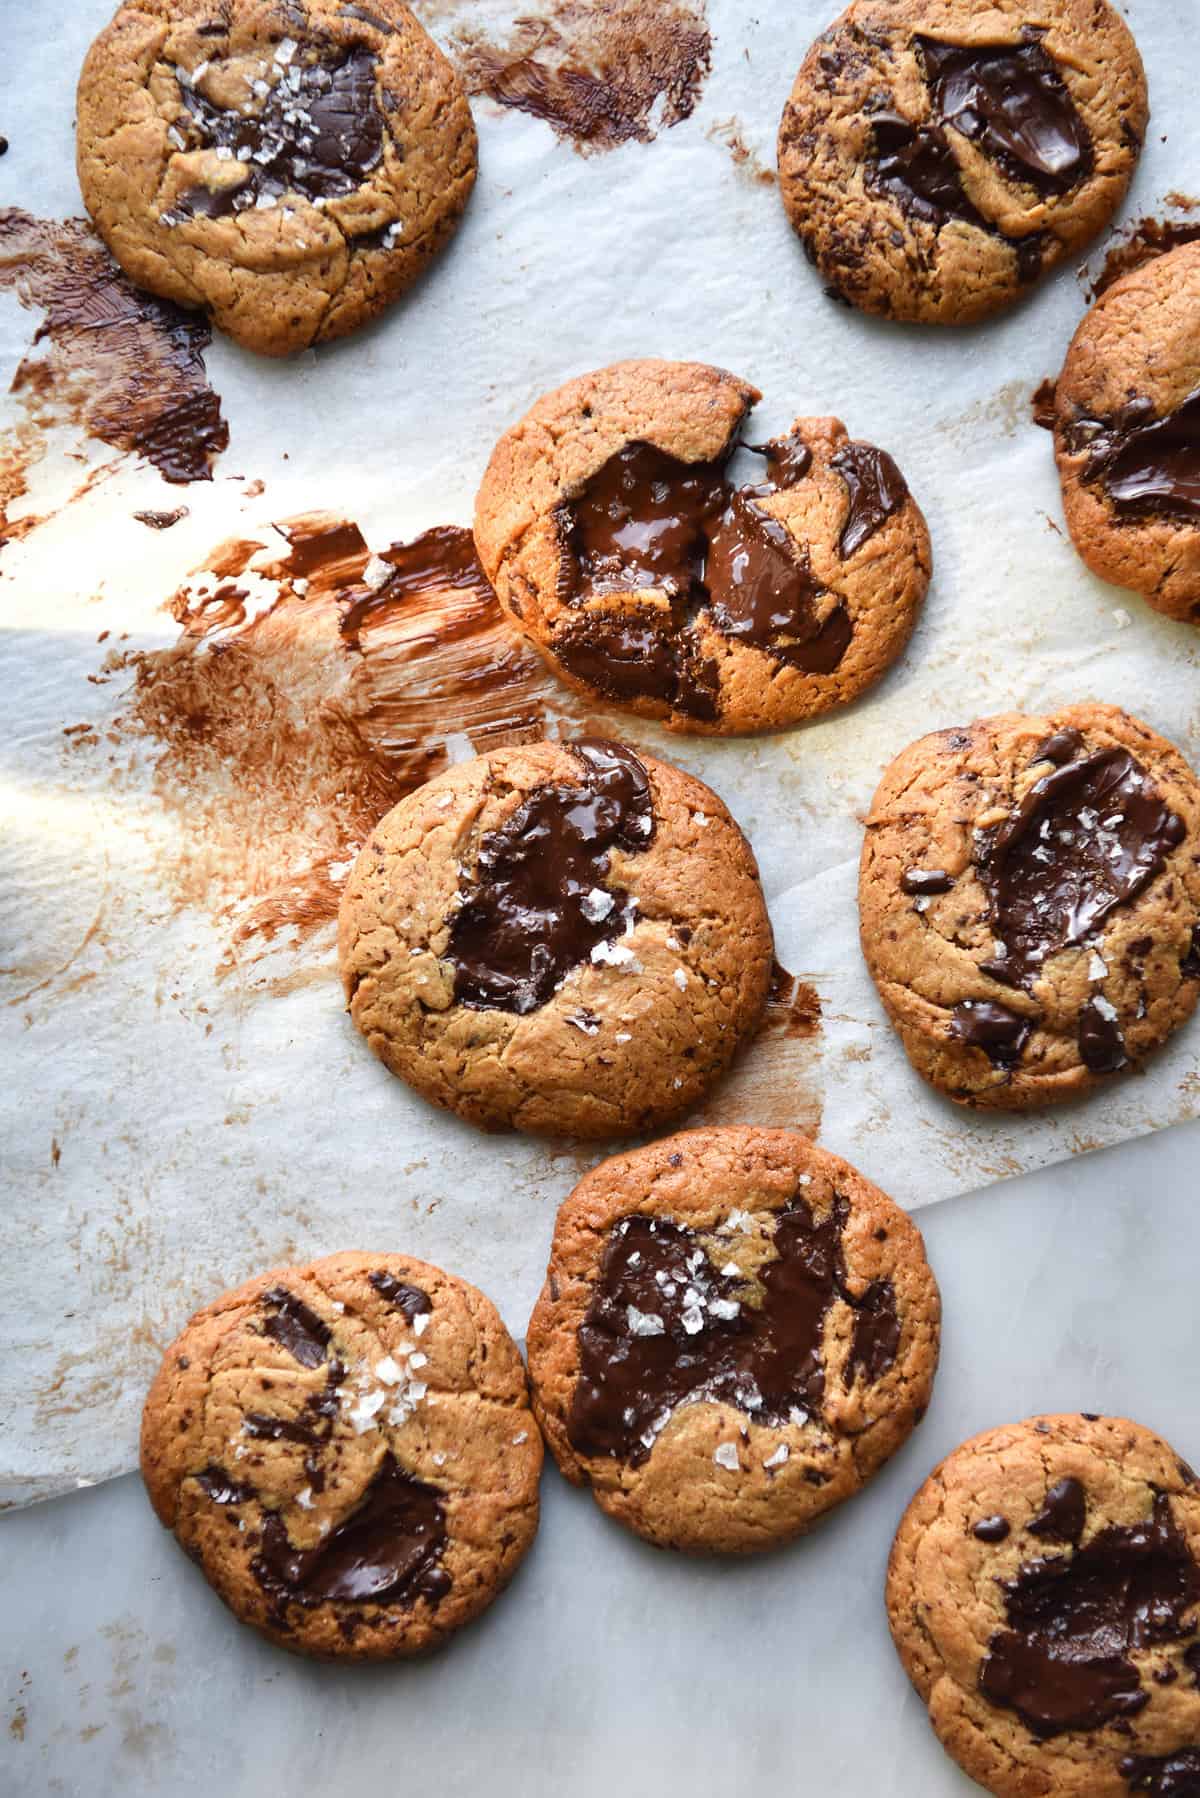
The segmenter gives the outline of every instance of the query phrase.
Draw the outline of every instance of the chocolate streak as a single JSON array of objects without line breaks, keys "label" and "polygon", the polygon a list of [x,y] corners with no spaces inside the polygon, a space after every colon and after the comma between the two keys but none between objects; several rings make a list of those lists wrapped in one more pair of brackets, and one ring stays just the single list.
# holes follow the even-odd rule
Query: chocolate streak
[{"label": "chocolate streak", "polygon": [[[1131,1657],[1136,1650],[1195,1634],[1200,1600],[1200,1570],[1173,1516],[1169,1496],[1160,1492],[1154,1497],[1152,1515],[1142,1524],[1106,1527],[1068,1556],[1060,1554],[1023,1564],[1012,1581],[1003,1582],[1007,1628],[992,1636],[980,1675],[980,1690],[995,1706],[1016,1711],[1033,1735],[1045,1740],[1069,1730],[1092,1729],[1139,1713],[1150,1699]],[[1078,1513],[1084,1499],[1076,1481],[1065,1481],[1048,1493],[1042,1533],[1053,1534],[1084,1527]]]},{"label": "chocolate streak", "polygon": [[[647,443],[633,441],[611,458],[559,512],[564,554],[559,596],[577,614],[556,631],[552,647],[562,666],[604,694],[618,699],[653,698],[698,719],[717,716],[718,667],[701,648],[704,626],[759,650],[775,661],[814,674],[829,674],[839,665],[852,639],[852,620],[840,600],[819,616],[828,592],[811,573],[806,548],[759,503],[807,476],[812,451],[793,435],[753,450],[767,460],[767,480],[735,489],[725,480],[725,457],[706,463],[687,463]],[[849,442],[830,460],[846,484],[849,505],[839,544],[843,560],[854,554],[907,499],[907,486],[891,458],[869,445]],[[652,589],[660,598],[612,612],[593,607],[596,598]]]},{"label": "chocolate streak", "polygon": [[623,1220],[609,1235],[585,1318],[579,1327],[580,1369],[568,1421],[569,1440],[583,1456],[611,1456],[635,1466],[644,1462],[673,1411],[683,1404],[707,1401],[734,1404],[759,1424],[776,1426],[820,1411],[826,1383],[823,1342],[826,1316],[837,1298],[855,1311],[854,1336],[842,1380],[848,1389],[859,1374],[872,1384],[894,1363],[901,1339],[894,1290],[889,1280],[875,1280],[857,1299],[848,1288],[841,1236],[850,1210],[841,1197],[820,1221],[799,1191],[776,1215],[773,1256],[758,1272],[759,1293],[747,1279],[719,1272],[695,1231],[670,1219],[635,1216]]},{"label": "chocolate streak", "polygon": [[1198,387],[1173,411],[1159,419],[1149,399],[1133,399],[1118,413],[1104,420],[1081,415],[1067,425],[1063,438],[1070,454],[1087,454],[1081,478],[1087,483],[1100,486],[1119,517],[1132,520],[1166,516],[1192,523],[1200,521],[1200,391]]},{"label": "chocolate streak", "polygon": [[572,969],[631,928],[638,913],[628,892],[609,883],[611,851],[617,847],[632,855],[646,849],[654,835],[653,803],[646,769],[633,752],[614,742],[584,739],[569,746],[580,766],[579,784],[541,787],[531,794],[502,826],[481,839],[475,876],[464,883],[462,902],[451,917],[446,955],[455,968],[455,1001],[478,1009],[501,1009],[525,1015],[546,1002]]}]

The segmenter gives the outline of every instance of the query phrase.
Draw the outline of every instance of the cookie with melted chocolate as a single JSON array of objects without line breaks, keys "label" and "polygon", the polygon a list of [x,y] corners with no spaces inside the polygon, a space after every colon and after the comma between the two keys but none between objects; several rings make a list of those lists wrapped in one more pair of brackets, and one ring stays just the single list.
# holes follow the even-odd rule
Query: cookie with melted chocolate
[{"label": "cookie with melted chocolate", "polygon": [[1080,249],[1116,212],[1132,177],[1148,122],[1146,85],[1139,53],[1127,27],[1107,0],[1054,0],[1036,7],[1012,0],[856,0],[809,49],[782,116],[778,147],[780,195],[793,225],[832,295],[868,312],[919,322],[962,324],[980,319],[1016,301],[1040,275]]},{"label": "cookie with melted chocolate", "polygon": [[772,937],[752,851],[720,799],[695,778],[617,742],[585,739],[503,749],[450,769],[388,812],[365,846],[346,884],[339,919],[339,957],[350,1017],[385,1064],[424,1097],[485,1128],[593,1138],[652,1129],[699,1103],[759,1021],[771,977]]},{"label": "cookie with melted chocolate", "polygon": [[1200,1728],[1200,1491],[1192,1471],[1165,1442],[1134,1422],[1094,1416],[1042,1417],[989,1432],[960,1446],[932,1473],[909,1507],[896,1535],[889,1566],[886,1604],[896,1646],[943,1745],[968,1774],[998,1798],[1053,1792],[1056,1798],[1128,1798],[1139,1792],[1182,1798],[1194,1789]]},{"label": "cookie with melted chocolate", "polygon": [[195,1313],[165,1355],[142,1412],[142,1475],[154,1510],[238,1618],[294,1652],[341,1660],[387,1660],[429,1650],[483,1611],[509,1582],[536,1533],[542,1442],[529,1408],[521,1357],[491,1303],[472,1286],[425,1263],[394,1254],[345,1253],[257,1276]]},{"label": "cookie with melted chocolate", "polygon": [[1073,1098],[1135,1066],[1192,1015],[1200,989],[1200,783],[1174,746],[1116,707],[1088,703],[1046,717],[1002,716],[930,735],[911,745],[888,767],[868,814],[859,885],[862,946],[881,999],[915,1068],[949,1097],[972,1106],[1020,1110]]},{"label": "cookie with melted chocolate", "polygon": [[1191,242],[1146,263],[1108,287],[1077,330],[1054,390],[1054,440],[1067,524],[1079,555],[1097,576],[1140,594],[1150,606],[1172,617],[1200,625],[1200,244]]},{"label": "cookie with melted chocolate", "polygon": [[468,101],[450,64],[405,4],[387,0],[365,8],[335,0],[127,0],[87,53],[77,96],[77,164],[85,205],[115,258],[139,285],[184,306],[202,308],[238,343],[268,355],[282,355],[344,335],[385,309],[412,283],[454,232],[477,173],[476,142]]},{"label": "cookie with melted chocolate", "polygon": [[547,1275],[527,1333],[536,1412],[561,1471],[575,1484],[588,1485],[601,1509],[656,1545],[697,1552],[742,1553],[775,1546],[800,1534],[855,1492],[906,1439],[928,1404],[938,1356],[940,1305],[919,1232],[910,1218],[845,1162],[790,1131],[727,1126],[685,1132],[604,1162],[585,1176],[558,1212]]},{"label": "cookie with melted chocolate", "polygon": [[506,611],[563,680],[583,693],[699,735],[782,729],[851,700],[877,680],[904,650],[930,579],[930,543],[924,519],[891,455],[850,437],[836,419],[797,419],[785,434],[750,446],[747,418],[759,394],[732,374],[706,365],[647,360],[621,363],[581,377],[542,397],[496,446],[476,500],[475,536],[481,560]]}]

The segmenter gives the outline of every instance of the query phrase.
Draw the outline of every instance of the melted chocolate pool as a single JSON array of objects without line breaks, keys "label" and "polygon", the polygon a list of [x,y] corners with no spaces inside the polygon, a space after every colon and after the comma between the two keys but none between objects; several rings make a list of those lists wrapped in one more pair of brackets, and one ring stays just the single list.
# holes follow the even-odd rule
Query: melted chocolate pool
[{"label": "melted chocolate pool", "polygon": [[[757,648],[777,662],[817,674],[831,673],[844,657],[853,633],[848,611],[841,603],[819,616],[827,592],[812,574],[806,550],[759,502],[805,478],[811,466],[811,450],[793,435],[756,449],[767,461],[767,480],[735,489],[726,481],[724,458],[706,463],[687,463],[647,443],[634,441],[612,457],[559,513],[565,550],[560,595],[578,614],[556,633],[553,650],[564,667],[599,691],[617,699],[651,697],[699,719],[716,717],[717,665],[704,656],[695,623],[698,614],[725,637]],[[867,444],[848,443],[832,460],[847,486],[849,506],[839,545],[844,559],[855,553],[906,500],[907,488],[892,458]],[[662,597],[617,611],[584,610],[585,601],[648,589]]]},{"label": "melted chocolate pool", "polygon": [[1073,453],[1087,453],[1082,480],[1100,486],[1118,515],[1129,520],[1166,515],[1187,522],[1200,521],[1200,391],[1198,387],[1171,413],[1158,418],[1149,399],[1135,399],[1118,413],[1106,419],[1079,417],[1066,428],[1066,447]]},{"label": "melted chocolate pool", "polygon": [[629,893],[609,883],[611,851],[618,846],[630,854],[646,850],[654,835],[653,805],[646,768],[632,751],[614,742],[586,738],[569,746],[581,769],[578,783],[541,787],[531,794],[502,826],[481,839],[474,878],[464,886],[462,902],[452,917],[446,956],[455,968],[455,1001],[468,1006],[527,1014],[545,1003],[571,971],[627,931],[637,914]]},{"label": "melted chocolate pool", "polygon": [[[1014,1579],[1003,1583],[1007,1627],[993,1636],[980,1672],[980,1689],[995,1706],[1016,1711],[1033,1735],[1044,1740],[1069,1730],[1090,1729],[1139,1713],[1150,1699],[1130,1655],[1136,1650],[1193,1635],[1197,1628],[1196,1606],[1200,1604],[1200,1570],[1173,1516],[1168,1495],[1156,1493],[1151,1516],[1142,1524],[1106,1527],[1071,1553],[1057,1553],[1023,1564]],[[1074,1480],[1052,1488],[1038,1523],[1039,1533],[1061,1539],[1064,1531],[1082,1534],[1085,1496]]]},{"label": "melted chocolate pool", "polygon": [[679,1405],[705,1400],[731,1403],[760,1424],[778,1425],[820,1410],[825,1388],[823,1337],[826,1316],[837,1297],[855,1309],[854,1337],[843,1381],[848,1388],[859,1374],[872,1384],[894,1363],[901,1330],[891,1282],[875,1280],[858,1299],[847,1289],[842,1237],[849,1206],[841,1197],[820,1221],[799,1192],[777,1215],[773,1257],[760,1270],[761,1297],[739,1276],[719,1272],[693,1230],[672,1220],[633,1215],[610,1232],[586,1315],[579,1329],[580,1370],[567,1427],[572,1445],[585,1456],[610,1456],[637,1466],[646,1460],[659,1432]]}]

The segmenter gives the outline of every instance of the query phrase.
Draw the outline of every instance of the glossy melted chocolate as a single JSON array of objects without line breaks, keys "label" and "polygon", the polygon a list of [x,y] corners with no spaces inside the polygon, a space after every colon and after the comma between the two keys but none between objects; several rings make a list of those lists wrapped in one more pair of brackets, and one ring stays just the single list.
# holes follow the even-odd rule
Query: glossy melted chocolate
[{"label": "glossy melted chocolate", "polygon": [[419,1598],[435,1606],[450,1588],[450,1578],[439,1564],[447,1546],[444,1506],[439,1491],[402,1471],[388,1452],[357,1511],[309,1550],[293,1548],[281,1517],[268,1512],[263,1527],[260,1551],[251,1567],[266,1592],[280,1604],[295,1603],[310,1606],[329,1601],[360,1603],[413,1603]]},{"label": "glossy melted chocolate", "polygon": [[1036,37],[1016,47],[960,47],[925,38],[917,39],[935,117],[968,138],[1010,177],[1030,183],[1044,194],[1063,193],[1090,172],[1093,162],[1091,139],[1054,62]]},{"label": "glossy melted chocolate", "polygon": [[[805,478],[811,466],[811,449],[795,434],[754,449],[767,460],[767,480],[735,489],[725,480],[725,459],[690,465],[645,442],[632,442],[611,458],[559,514],[565,552],[560,597],[578,612],[555,636],[554,652],[566,669],[613,698],[655,697],[696,718],[716,717],[717,666],[703,655],[694,622],[699,613],[724,636],[750,645],[782,663],[816,674],[832,673],[844,656],[853,634],[849,614],[840,603],[820,619],[817,611],[826,591],[813,576],[805,548],[759,502]],[[892,459],[869,445],[850,443],[832,459],[847,486],[849,509],[840,540],[843,559],[853,554],[907,498],[907,488]],[[582,608],[593,598],[654,588],[657,599],[615,612]]]},{"label": "glossy melted chocolate", "polygon": [[[1200,1593],[1200,1570],[1173,1516],[1169,1496],[1160,1492],[1154,1498],[1152,1514],[1143,1524],[1105,1527],[1082,1547],[1025,1563],[1012,1581],[1003,1582],[1007,1627],[993,1636],[980,1672],[980,1690],[997,1707],[1014,1710],[1034,1735],[1044,1740],[1068,1730],[1095,1728],[1140,1712],[1150,1698],[1130,1657],[1135,1650],[1195,1634]],[[1043,1535],[1083,1526],[1077,1512],[1085,1499],[1074,1491],[1077,1482],[1063,1481],[1048,1494]]]},{"label": "glossy melted chocolate", "polygon": [[276,1286],[263,1293],[263,1302],[270,1310],[262,1325],[263,1333],[281,1343],[304,1367],[315,1368],[325,1360],[331,1332],[319,1317],[302,1301],[283,1287]]},{"label": "glossy melted chocolate", "polygon": [[854,1337],[843,1381],[848,1388],[860,1374],[871,1384],[895,1361],[901,1336],[893,1286],[877,1280],[857,1299],[847,1289],[842,1237],[849,1206],[841,1197],[820,1221],[799,1192],[777,1215],[773,1258],[760,1269],[761,1298],[742,1277],[718,1272],[695,1231],[670,1219],[635,1216],[623,1220],[609,1235],[588,1309],[579,1330],[580,1368],[568,1421],[568,1436],[579,1453],[642,1464],[674,1410],[686,1402],[719,1401],[735,1405],[760,1425],[802,1422],[821,1406],[825,1388],[823,1337],[826,1315],[837,1297],[855,1309]]},{"label": "glossy melted chocolate", "polygon": [[1118,1771],[1128,1781],[1131,1791],[1151,1794],[1151,1798],[1200,1798],[1200,1746],[1182,1749],[1165,1757],[1127,1756],[1120,1761]]},{"label": "glossy melted chocolate", "polygon": [[383,155],[384,127],[376,96],[376,56],[362,47],[313,60],[301,50],[291,63],[268,62],[264,79],[271,85],[268,93],[255,99],[250,114],[216,105],[191,80],[181,80],[182,100],[188,112],[176,127],[184,132],[187,149],[228,149],[243,176],[238,185],[212,190],[202,185],[187,190],[176,203],[177,216],[223,217],[294,195],[313,202],[354,193]]},{"label": "glossy melted chocolate", "polygon": [[611,851],[618,846],[630,854],[646,850],[654,834],[653,804],[646,768],[632,751],[614,742],[586,738],[569,746],[580,767],[577,784],[541,787],[531,794],[502,826],[481,839],[475,876],[464,884],[462,902],[450,919],[446,958],[455,966],[455,1002],[480,1009],[500,1009],[524,1015],[544,1005],[570,971],[632,926],[637,909],[626,890],[608,884]]},{"label": "glossy melted chocolate", "polygon": [[1066,427],[1065,444],[1072,454],[1087,453],[1082,480],[1100,486],[1120,517],[1133,519],[1163,515],[1191,522],[1200,521],[1200,389],[1196,389],[1172,412],[1158,419],[1149,400],[1134,399],[1120,412],[1107,419],[1079,418]]}]

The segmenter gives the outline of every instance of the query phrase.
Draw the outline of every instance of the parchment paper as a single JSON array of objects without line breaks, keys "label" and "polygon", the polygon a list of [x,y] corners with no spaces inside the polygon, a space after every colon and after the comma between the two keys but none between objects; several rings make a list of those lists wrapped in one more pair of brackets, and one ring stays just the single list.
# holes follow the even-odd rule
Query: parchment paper
[{"label": "parchment paper", "polygon": [[[218,341],[206,358],[232,431],[212,485],[168,489],[152,470],[64,433],[33,472],[28,508],[48,511],[101,462],[114,465],[89,491],[0,555],[4,980],[4,1168],[0,1500],[16,1504],[131,1467],[141,1398],[159,1352],[194,1307],[257,1268],[348,1247],[399,1247],[463,1273],[491,1295],[519,1336],[541,1278],[555,1207],[600,1149],[482,1136],[427,1108],[376,1064],[343,1015],[329,930],[229,958],[231,921],[206,901],[204,849],[153,786],[155,747],[105,737],[124,707],[129,677],[94,682],[108,654],[175,642],[164,599],[223,537],[271,537],[271,523],[320,505],[357,520],[373,549],[470,516],[474,491],[494,440],[541,391],[584,369],[639,353],[705,359],[736,369],[765,392],[754,426],[765,436],[802,414],[832,413],[896,455],[929,519],[935,549],[935,583],[909,652],[878,689],[850,711],[782,737],[705,744],[629,721],[626,733],[712,783],[749,833],[761,864],[782,962],[820,992],[824,1022],[816,1037],[756,1047],[703,1115],[809,1126],[911,1209],[1195,1114],[1200,1033],[1186,1030],[1144,1073],[1053,1115],[1005,1119],[965,1116],[918,1083],[885,1022],[857,950],[855,884],[861,815],[885,762],[917,734],[1004,708],[1040,709],[1091,695],[1128,706],[1200,760],[1196,635],[1089,577],[1063,535],[1049,438],[1029,423],[1029,393],[1057,367],[1086,302],[1081,281],[1066,269],[1010,316],[970,333],[922,331],[870,322],[826,300],[766,180],[779,113],[798,62],[832,10],[828,0],[710,0],[714,66],[694,116],[650,142],[581,158],[537,121],[478,101],[482,176],[462,231],[430,277],[378,327],[285,365],[263,362]],[[73,81],[108,0],[73,0],[49,18],[27,7],[9,17],[0,199],[53,219],[79,214],[72,141]],[[1193,29],[1171,0],[1143,0],[1128,10],[1149,71],[1154,123],[1125,218],[1150,212],[1190,178]],[[0,306],[0,384],[27,351],[37,319],[7,295]],[[150,532],[131,513],[185,503],[190,512],[173,530]],[[83,749],[63,730],[92,725]]]}]

